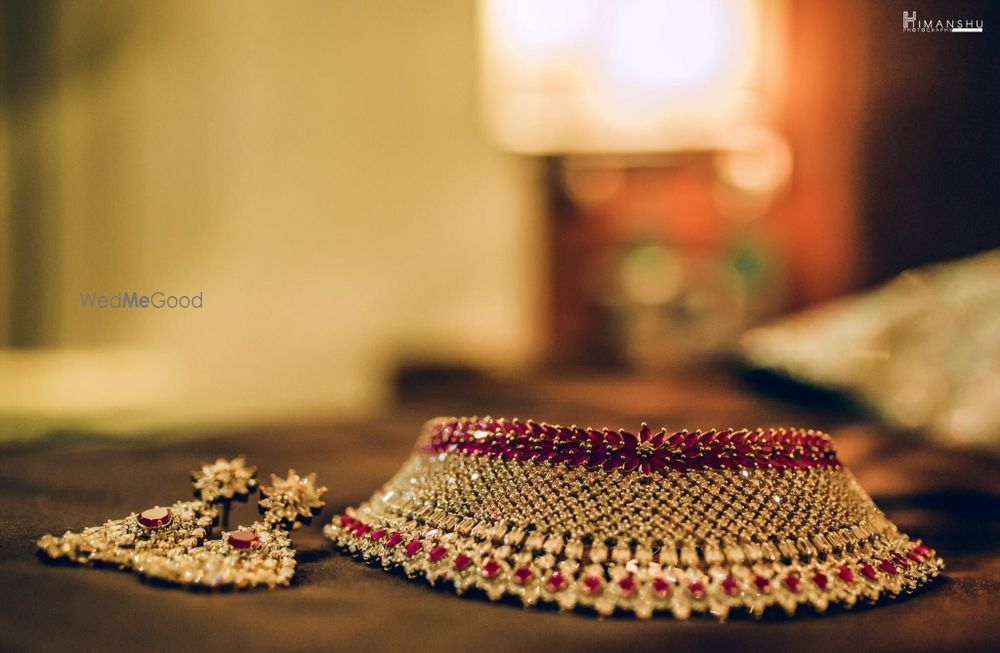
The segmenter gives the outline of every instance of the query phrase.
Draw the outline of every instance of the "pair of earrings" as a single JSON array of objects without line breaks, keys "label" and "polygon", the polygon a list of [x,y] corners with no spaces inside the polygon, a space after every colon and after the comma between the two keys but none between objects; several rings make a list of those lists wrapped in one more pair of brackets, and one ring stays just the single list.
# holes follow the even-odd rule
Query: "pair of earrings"
[{"label": "pair of earrings", "polygon": [[[291,470],[282,478],[272,474],[270,486],[259,486],[262,497],[257,503],[263,518],[249,526],[227,531],[230,505],[234,501],[245,501],[257,488],[256,467],[247,466],[241,456],[231,460],[220,459],[192,473],[195,500],[175,502],[169,506],[158,506],[78,532],[68,532],[61,536],[46,534],[37,541],[39,555],[50,560],[97,566],[113,566],[132,571],[148,579],[195,588],[236,588],[273,587],[288,585],[295,573],[295,553],[289,537],[290,531],[309,521],[325,505],[321,498],[328,488],[317,485],[315,473],[304,477]],[[220,523],[221,537],[212,538],[215,523]]]}]

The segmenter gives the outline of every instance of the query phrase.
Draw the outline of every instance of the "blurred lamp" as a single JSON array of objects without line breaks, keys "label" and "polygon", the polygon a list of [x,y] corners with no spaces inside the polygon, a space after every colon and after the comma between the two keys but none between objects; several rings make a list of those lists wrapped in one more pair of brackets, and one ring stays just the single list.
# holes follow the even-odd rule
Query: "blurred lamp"
[{"label": "blurred lamp", "polygon": [[481,9],[483,104],[489,130],[504,149],[527,154],[559,154],[719,149],[727,132],[735,125],[768,121],[764,89],[767,82],[768,62],[776,60],[778,1],[772,0],[483,0]]}]

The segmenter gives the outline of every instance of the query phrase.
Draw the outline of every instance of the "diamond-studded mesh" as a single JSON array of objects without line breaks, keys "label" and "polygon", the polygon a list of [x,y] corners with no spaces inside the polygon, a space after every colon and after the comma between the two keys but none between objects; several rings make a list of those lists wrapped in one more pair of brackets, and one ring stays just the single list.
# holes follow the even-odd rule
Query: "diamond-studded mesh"
[{"label": "diamond-studded mesh", "polygon": [[387,501],[375,500],[373,509],[388,518],[421,518],[430,528],[445,528],[450,522],[465,520],[564,537],[568,541],[617,543],[672,542],[703,548],[707,543],[722,547],[728,542],[793,542],[803,535],[839,533],[858,526],[872,528],[880,513],[847,472],[828,469],[786,470],[717,470],[649,476],[554,466],[477,456],[441,454],[414,456],[386,486],[392,493]]}]

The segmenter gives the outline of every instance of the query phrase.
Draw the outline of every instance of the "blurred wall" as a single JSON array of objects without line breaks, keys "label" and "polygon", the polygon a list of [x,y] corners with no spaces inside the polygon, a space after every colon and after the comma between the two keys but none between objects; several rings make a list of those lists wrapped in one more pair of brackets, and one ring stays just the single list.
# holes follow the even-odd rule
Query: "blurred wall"
[{"label": "blurred wall", "polygon": [[[474,3],[459,0],[368,2],[245,2],[217,1],[14,3],[4,5],[8,77],[2,105],[6,146],[2,334],[8,345],[47,348],[5,351],[0,367],[0,412],[61,410],[70,421],[109,413],[131,423],[260,417],[370,409],[384,399],[388,375],[396,359],[414,356],[508,368],[529,361],[538,350],[542,234],[535,165],[489,148],[476,120]],[[202,310],[96,310],[81,308],[81,291],[205,293]]]},{"label": "blurred wall", "polygon": [[881,29],[870,45],[868,112],[862,128],[862,234],[870,263],[869,282],[881,281],[911,267],[953,259],[1000,247],[1000,219],[996,216],[1000,198],[1000,132],[997,128],[996,72],[1000,69],[1000,40],[995,36],[1000,22],[1000,3],[980,0],[923,0],[916,4],[903,0],[863,5],[868,25],[888,25],[905,10],[918,11],[921,17],[960,17],[984,21],[983,34],[904,33],[900,30]]}]

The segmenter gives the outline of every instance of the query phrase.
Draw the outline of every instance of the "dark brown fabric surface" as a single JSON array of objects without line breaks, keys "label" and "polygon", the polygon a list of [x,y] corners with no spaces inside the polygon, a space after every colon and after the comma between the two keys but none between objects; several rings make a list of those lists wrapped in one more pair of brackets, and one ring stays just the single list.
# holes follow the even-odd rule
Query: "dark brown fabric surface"
[{"label": "dark brown fabric surface", "polygon": [[[983,651],[1000,649],[997,497],[1000,493],[996,462],[973,454],[935,449],[826,412],[791,408],[751,394],[723,374],[671,380],[615,378],[553,378],[521,383],[466,382],[415,391],[398,408],[366,423],[279,427],[248,432],[120,440],[70,436],[0,447],[0,649],[12,651],[322,650],[327,651],[769,651]],[[584,614],[537,610],[461,597],[375,569],[331,550],[318,529],[334,512],[365,499],[404,461],[424,419],[437,415],[476,413],[598,425],[635,425],[642,419],[679,428],[792,425],[830,430],[842,457],[876,501],[902,529],[935,545],[947,562],[945,577],[913,596],[876,607],[825,615],[764,619],[732,618],[722,625],[706,617],[680,622],[664,617],[645,622],[627,618],[600,619]],[[43,533],[75,529],[190,495],[188,472],[203,461],[244,452],[263,475],[293,467],[302,472],[315,471],[329,488],[327,509],[313,525],[294,534],[300,561],[298,581],[291,589],[237,593],[197,593],[148,585],[128,573],[43,564],[34,557],[34,540]],[[251,520],[252,504],[234,509],[234,523]]]}]

